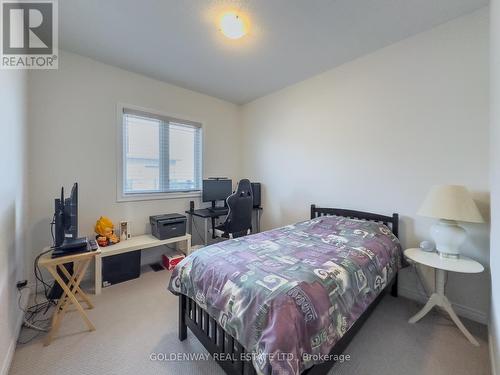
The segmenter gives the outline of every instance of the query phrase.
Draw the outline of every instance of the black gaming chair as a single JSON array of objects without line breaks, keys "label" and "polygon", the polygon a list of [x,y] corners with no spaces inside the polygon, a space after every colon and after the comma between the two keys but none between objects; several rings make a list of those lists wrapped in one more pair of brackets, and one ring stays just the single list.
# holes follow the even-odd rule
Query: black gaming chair
[{"label": "black gaming chair", "polygon": [[219,237],[234,238],[244,236],[252,232],[253,195],[250,181],[247,179],[241,179],[236,188],[235,192],[226,199],[229,211],[225,221],[222,225],[215,227],[215,235]]}]

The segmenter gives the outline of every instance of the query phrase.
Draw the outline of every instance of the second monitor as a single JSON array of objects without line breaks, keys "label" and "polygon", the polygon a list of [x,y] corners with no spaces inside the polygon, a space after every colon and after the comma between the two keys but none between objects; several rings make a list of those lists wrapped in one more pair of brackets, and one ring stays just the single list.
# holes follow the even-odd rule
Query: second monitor
[{"label": "second monitor", "polygon": [[203,180],[202,197],[203,202],[212,202],[212,208],[216,208],[216,201],[225,201],[232,193],[232,179],[209,179],[207,180]]}]

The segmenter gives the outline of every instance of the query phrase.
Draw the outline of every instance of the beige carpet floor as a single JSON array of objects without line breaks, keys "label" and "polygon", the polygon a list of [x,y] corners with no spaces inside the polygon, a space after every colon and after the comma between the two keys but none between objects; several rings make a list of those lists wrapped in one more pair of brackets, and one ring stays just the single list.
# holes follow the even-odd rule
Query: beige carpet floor
[{"label": "beige carpet floor", "polygon": [[[144,272],[141,278],[104,289],[101,295],[93,297],[96,307],[88,313],[98,330],[86,333],[84,324],[75,312],[65,316],[59,337],[47,348],[42,345],[43,335],[23,345],[18,345],[9,375],[86,375],[185,374],[224,374],[213,360],[174,362],[150,360],[151,353],[205,352],[202,346],[191,333],[183,343],[177,340],[177,299],[165,289],[170,275],[168,271]],[[352,360],[335,366],[329,374],[382,375],[402,374],[407,375],[490,375],[490,370],[486,327],[466,320],[466,325],[481,343],[479,348],[472,346],[452,324],[438,313],[431,314],[415,325],[408,324],[406,319],[419,310],[420,305],[405,299],[386,296],[346,350]],[[26,339],[32,332],[23,331],[21,339]]]}]

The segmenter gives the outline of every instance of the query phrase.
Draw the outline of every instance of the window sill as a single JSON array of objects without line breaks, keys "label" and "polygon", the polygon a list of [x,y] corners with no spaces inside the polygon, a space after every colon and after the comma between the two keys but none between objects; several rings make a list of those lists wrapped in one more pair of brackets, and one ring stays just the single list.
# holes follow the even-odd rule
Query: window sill
[{"label": "window sill", "polygon": [[193,198],[197,198],[201,197],[201,191],[195,191],[191,192],[183,192],[161,193],[153,193],[135,194],[119,195],[117,198],[117,202],[144,201],[172,199]]}]

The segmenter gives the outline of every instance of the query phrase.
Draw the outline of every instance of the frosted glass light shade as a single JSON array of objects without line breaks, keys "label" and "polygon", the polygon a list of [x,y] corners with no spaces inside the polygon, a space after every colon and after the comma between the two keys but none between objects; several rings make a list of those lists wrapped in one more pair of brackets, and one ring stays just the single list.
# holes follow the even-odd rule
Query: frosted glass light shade
[{"label": "frosted glass light shade", "polygon": [[237,14],[233,12],[230,12],[223,14],[220,20],[220,29],[223,34],[227,37],[231,39],[238,39],[244,36],[247,32],[245,23],[243,19]]},{"label": "frosted glass light shade", "polygon": [[484,221],[469,191],[464,186],[456,185],[436,185],[431,188],[417,213],[418,215],[442,219],[453,220],[465,222],[479,223],[483,223]]}]

